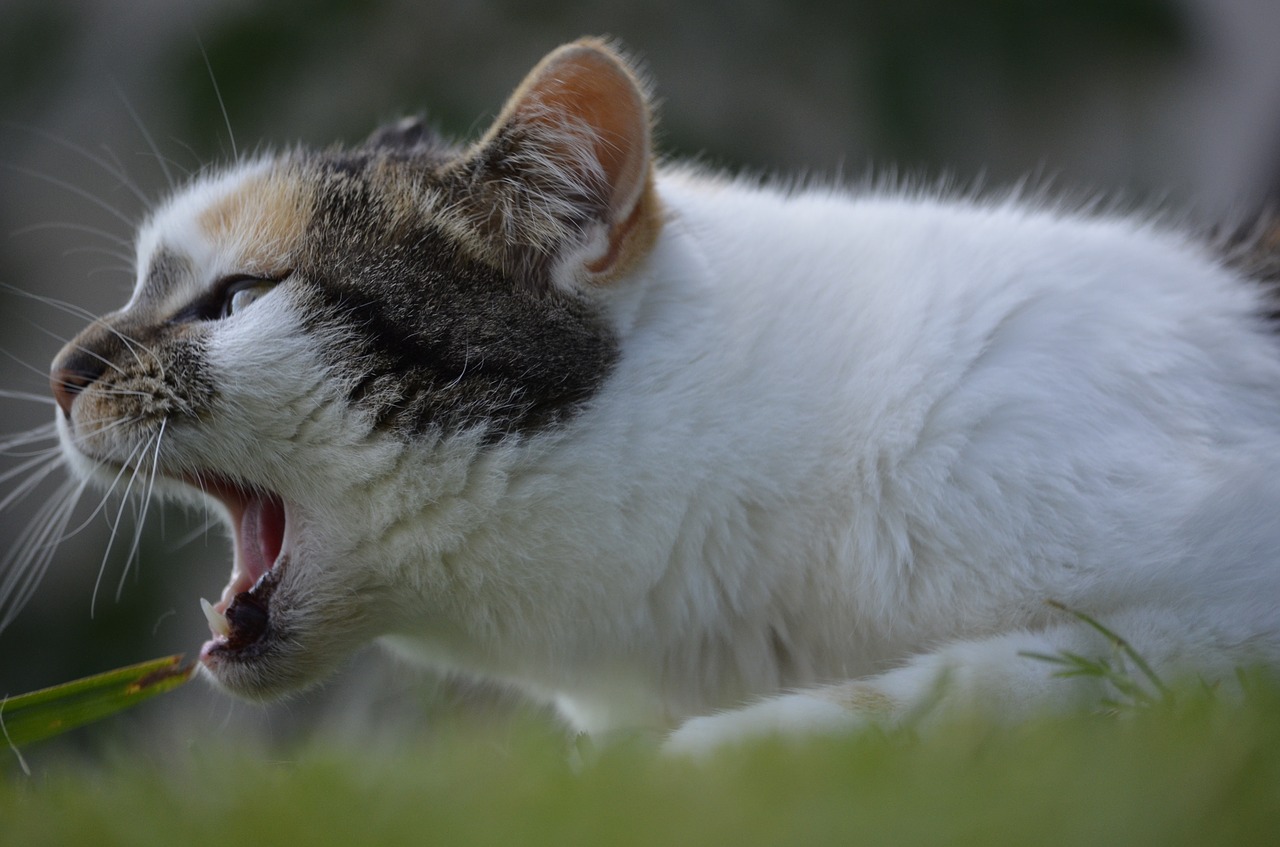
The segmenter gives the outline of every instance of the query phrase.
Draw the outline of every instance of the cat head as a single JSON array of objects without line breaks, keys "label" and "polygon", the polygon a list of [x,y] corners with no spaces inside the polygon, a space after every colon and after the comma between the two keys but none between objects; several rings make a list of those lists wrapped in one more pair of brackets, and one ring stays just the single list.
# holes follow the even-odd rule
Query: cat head
[{"label": "cat head", "polygon": [[216,508],[235,537],[232,576],[219,601],[207,609],[214,637],[202,649],[202,665],[222,685],[246,696],[272,696],[315,680],[366,640],[395,631],[400,618],[426,606],[446,607],[448,584],[415,570],[462,540],[449,515],[477,515],[471,481],[476,464],[568,425],[599,389],[618,356],[618,343],[599,300],[651,247],[661,220],[652,184],[650,107],[645,89],[627,62],[600,40],[583,40],[554,51],[528,75],[483,138],[468,147],[452,147],[412,120],[383,129],[357,149],[270,155],[201,177],[155,212],[137,239],[137,286],[125,307],[92,323],[59,353],[51,371],[61,442],[73,469],[108,484],[135,474],[157,491]]}]

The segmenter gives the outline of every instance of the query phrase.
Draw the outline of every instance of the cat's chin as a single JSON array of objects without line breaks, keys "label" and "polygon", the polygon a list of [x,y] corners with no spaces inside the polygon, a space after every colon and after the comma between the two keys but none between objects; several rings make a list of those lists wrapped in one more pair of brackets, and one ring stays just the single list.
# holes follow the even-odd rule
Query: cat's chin
[{"label": "cat's chin", "polygon": [[226,631],[218,632],[200,648],[200,661],[205,674],[222,689],[241,697],[253,700],[275,699],[306,686],[324,674],[315,667],[323,652],[308,644],[309,639],[290,620],[291,615],[277,603],[273,602],[288,566],[286,561],[279,561],[249,589],[236,595],[222,616]]},{"label": "cat's chin", "polygon": [[201,601],[209,621],[212,637],[201,646],[201,662],[211,669],[226,661],[250,661],[270,653],[272,641],[279,636],[277,627],[273,626],[271,602],[285,567],[284,561],[263,574],[248,590],[237,592],[228,605],[220,602],[217,606]]}]

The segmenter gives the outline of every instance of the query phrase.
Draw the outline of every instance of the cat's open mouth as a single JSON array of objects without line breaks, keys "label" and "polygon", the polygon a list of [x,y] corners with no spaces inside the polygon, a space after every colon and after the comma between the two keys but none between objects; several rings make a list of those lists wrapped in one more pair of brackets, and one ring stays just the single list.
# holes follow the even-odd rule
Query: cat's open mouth
[{"label": "cat's open mouth", "polygon": [[270,602],[287,561],[288,509],[284,500],[273,493],[225,480],[201,475],[198,486],[223,504],[229,515],[234,535],[234,562],[232,576],[217,603],[201,601],[213,637],[202,646],[201,658],[205,665],[226,658],[249,658],[263,646],[271,633]]}]

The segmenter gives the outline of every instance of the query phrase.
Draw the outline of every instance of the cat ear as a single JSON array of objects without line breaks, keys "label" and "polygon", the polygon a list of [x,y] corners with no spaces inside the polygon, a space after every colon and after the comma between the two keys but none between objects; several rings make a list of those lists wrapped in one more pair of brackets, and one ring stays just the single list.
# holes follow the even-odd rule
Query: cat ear
[{"label": "cat ear", "polygon": [[652,185],[651,114],[646,89],[628,63],[603,41],[588,38],[557,49],[539,63],[512,95],[490,130],[456,169],[460,185],[454,208],[464,214],[483,255],[534,289],[604,282],[621,274],[652,245],[660,220]]},{"label": "cat ear", "polygon": [[383,126],[372,133],[362,146],[370,150],[386,149],[407,152],[423,150],[444,150],[450,145],[428,124],[422,115],[406,117]]}]

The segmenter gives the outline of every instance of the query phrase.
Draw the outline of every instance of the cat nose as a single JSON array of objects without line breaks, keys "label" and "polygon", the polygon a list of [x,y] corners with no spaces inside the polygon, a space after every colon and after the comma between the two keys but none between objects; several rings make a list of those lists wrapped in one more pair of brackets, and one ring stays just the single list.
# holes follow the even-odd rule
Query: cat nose
[{"label": "cat nose", "polygon": [[56,402],[66,417],[70,419],[72,407],[76,397],[100,378],[106,367],[105,362],[84,351],[75,351],[66,356],[61,356],[54,364],[50,377],[51,389]]}]

